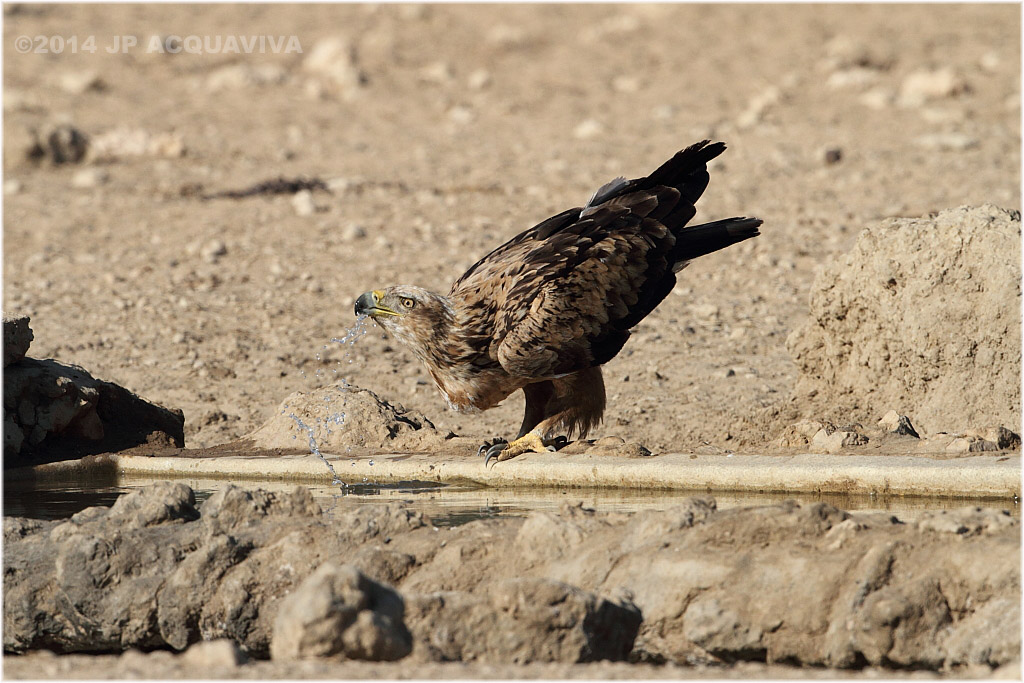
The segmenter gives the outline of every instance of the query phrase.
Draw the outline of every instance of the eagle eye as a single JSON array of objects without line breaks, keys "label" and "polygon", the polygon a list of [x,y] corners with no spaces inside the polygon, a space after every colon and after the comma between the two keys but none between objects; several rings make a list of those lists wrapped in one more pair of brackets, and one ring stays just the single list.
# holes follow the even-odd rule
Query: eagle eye
[{"label": "eagle eye", "polygon": [[400,301],[403,307],[407,309],[412,309],[415,305],[415,300],[411,298],[407,297],[402,297]]}]

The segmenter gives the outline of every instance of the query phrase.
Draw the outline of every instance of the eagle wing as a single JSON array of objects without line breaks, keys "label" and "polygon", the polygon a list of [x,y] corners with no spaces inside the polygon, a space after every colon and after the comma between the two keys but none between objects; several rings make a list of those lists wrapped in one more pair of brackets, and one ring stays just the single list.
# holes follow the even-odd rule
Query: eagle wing
[{"label": "eagle wing", "polygon": [[[665,298],[676,282],[674,272],[695,257],[757,234],[758,219],[729,219],[744,223],[741,229],[725,220],[709,225],[722,236],[712,239],[698,228],[682,229],[695,213],[694,204],[708,184],[707,162],[724,151],[724,144],[701,142],[680,152],[648,177],[629,181],[617,179],[599,190],[586,206],[565,211],[512,238],[476,263],[453,285],[450,296],[459,312],[466,343],[482,352],[480,356],[514,376],[540,379],[563,375],[607,362],[619,352],[635,326]],[[698,249],[688,249],[685,232],[703,233],[696,242],[708,242]]]}]

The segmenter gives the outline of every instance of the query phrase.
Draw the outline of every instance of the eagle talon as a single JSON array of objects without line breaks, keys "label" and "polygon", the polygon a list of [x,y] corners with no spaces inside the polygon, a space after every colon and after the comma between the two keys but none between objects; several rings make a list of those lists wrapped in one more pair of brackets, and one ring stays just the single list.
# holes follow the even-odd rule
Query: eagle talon
[{"label": "eagle talon", "polygon": [[485,460],[486,467],[493,458],[497,462],[508,460],[525,453],[534,452],[540,453],[550,451],[549,445],[556,442],[548,442],[535,433],[531,432],[509,443],[502,440],[495,443],[487,450]]},{"label": "eagle talon", "polygon": [[503,446],[508,444],[507,440],[497,436],[495,439],[486,441],[479,447],[477,454],[478,457],[485,453],[486,450],[489,454],[489,451],[499,444]]}]

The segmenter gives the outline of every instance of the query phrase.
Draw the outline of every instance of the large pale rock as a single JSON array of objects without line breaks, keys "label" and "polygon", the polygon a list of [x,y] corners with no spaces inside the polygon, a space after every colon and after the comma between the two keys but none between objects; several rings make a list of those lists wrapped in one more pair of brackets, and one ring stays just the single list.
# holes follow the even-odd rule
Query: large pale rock
[{"label": "large pale rock", "polygon": [[282,602],[275,620],[270,651],[274,660],[290,660],[314,657],[332,657],[376,661],[393,661],[408,655],[412,648],[412,638],[403,621],[404,603],[401,596],[392,589],[368,578],[354,567],[324,563]]},{"label": "large pale rock", "polygon": [[484,661],[493,663],[574,662],[627,659],[641,622],[641,612],[627,599],[620,601],[608,600],[567,584],[546,579],[513,579],[490,587],[485,596],[441,592],[411,597],[408,620],[422,655],[440,661]]},{"label": "large pale rock", "polygon": [[894,405],[925,433],[954,432],[1005,424],[1013,430],[1020,422],[1021,321],[1020,214],[990,205],[952,209],[921,219],[890,219],[863,230],[851,252],[834,260],[818,275],[812,288],[809,320],[789,337],[786,344],[800,370],[797,395],[817,394],[816,400],[846,409],[855,409],[874,419]]},{"label": "large pale rock", "polygon": [[445,438],[424,415],[416,411],[406,409],[400,404],[392,404],[368,390],[353,386],[340,384],[316,389],[310,392],[296,392],[290,395],[266,423],[247,437],[261,448],[303,448],[318,449],[324,453],[341,453],[354,447],[383,448],[398,450],[429,450],[442,444]]}]

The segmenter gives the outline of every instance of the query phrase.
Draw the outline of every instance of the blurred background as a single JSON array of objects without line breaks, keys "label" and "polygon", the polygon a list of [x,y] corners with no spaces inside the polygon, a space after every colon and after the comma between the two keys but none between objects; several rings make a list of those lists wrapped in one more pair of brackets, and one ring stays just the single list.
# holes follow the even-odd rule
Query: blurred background
[{"label": "blurred background", "polygon": [[717,452],[763,446],[797,414],[792,391],[798,374],[783,342],[807,317],[809,289],[820,266],[850,248],[863,226],[885,217],[922,215],[968,203],[1020,209],[1020,8],[1015,5],[830,6],[826,5],[9,5],[4,6],[4,311],[32,316],[32,356],[74,363],[162,404],[185,410],[187,446],[224,443],[256,429],[290,392],[344,379],[423,413],[464,437],[514,433],[521,417],[521,397],[480,416],[451,414],[417,361],[376,329],[350,347],[331,343],[354,323],[352,301],[366,289],[402,282],[445,291],[463,270],[501,241],[559,211],[583,204],[597,187],[616,176],[644,176],[679,149],[703,138],[724,140],[730,148],[712,167],[712,183],[698,206],[698,221],[752,214],[765,219],[760,238],[702,259],[680,274],[680,284],[605,371],[610,405],[601,431],[663,449]]}]

